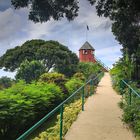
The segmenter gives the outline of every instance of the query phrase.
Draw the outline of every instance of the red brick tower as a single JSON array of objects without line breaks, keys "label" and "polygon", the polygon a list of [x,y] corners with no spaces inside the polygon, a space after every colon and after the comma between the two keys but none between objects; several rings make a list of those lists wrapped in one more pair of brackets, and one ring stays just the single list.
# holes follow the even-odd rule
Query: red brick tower
[{"label": "red brick tower", "polygon": [[96,61],[94,57],[94,55],[95,49],[86,41],[84,45],[79,49],[79,58],[80,62],[91,62],[95,63]]}]

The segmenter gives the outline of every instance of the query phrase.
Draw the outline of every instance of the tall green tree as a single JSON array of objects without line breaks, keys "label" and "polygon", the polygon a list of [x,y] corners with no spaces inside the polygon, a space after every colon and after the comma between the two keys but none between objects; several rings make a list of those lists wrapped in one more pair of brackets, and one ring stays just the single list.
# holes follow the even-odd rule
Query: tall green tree
[{"label": "tall green tree", "polygon": [[7,50],[5,54],[4,55],[0,57],[0,68],[4,68],[6,71],[10,71],[12,72],[19,68],[21,63],[26,60],[31,61],[33,60],[37,60],[37,56],[36,54],[39,48],[41,48],[41,46],[45,44],[45,41],[43,40],[29,40],[31,41],[26,41],[25,43],[20,46],[16,46],[15,48]]},{"label": "tall green tree", "polygon": [[[132,77],[136,80],[140,78],[140,57],[137,52],[139,52],[140,46],[140,24],[140,8],[139,1],[137,0],[97,0],[97,6],[96,4],[97,14],[100,16],[109,17],[112,22],[112,31],[116,38],[123,47],[122,51],[123,53],[125,63],[127,63],[128,58],[126,57],[129,57],[129,61],[131,61],[135,64],[133,68],[134,74]],[[134,56],[134,58],[131,57]]]},{"label": "tall green tree", "polygon": [[68,76],[69,76],[73,75],[76,71],[78,62],[79,62],[77,55],[71,51],[65,46],[55,41],[34,40],[33,40],[29,41],[26,41],[23,45],[16,47],[12,49],[7,50],[7,51],[4,55],[0,57],[0,68],[5,68],[5,70],[13,71],[18,70],[18,69],[20,66],[20,64],[26,60],[30,61],[37,60],[43,63],[46,69],[46,72],[48,72],[52,69],[53,69]]}]

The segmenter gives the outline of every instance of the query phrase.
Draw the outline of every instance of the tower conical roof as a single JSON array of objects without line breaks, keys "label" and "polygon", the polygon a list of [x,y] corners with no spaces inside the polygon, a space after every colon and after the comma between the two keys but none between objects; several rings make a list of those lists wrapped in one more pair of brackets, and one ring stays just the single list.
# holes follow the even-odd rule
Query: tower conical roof
[{"label": "tower conical roof", "polygon": [[96,50],[89,44],[90,43],[86,41],[84,44],[79,50],[94,50],[92,51]]}]

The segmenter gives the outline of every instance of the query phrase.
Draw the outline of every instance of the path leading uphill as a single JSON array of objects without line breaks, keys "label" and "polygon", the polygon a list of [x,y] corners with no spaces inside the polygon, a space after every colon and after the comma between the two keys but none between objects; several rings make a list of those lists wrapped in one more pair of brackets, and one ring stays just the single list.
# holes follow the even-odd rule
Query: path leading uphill
[{"label": "path leading uphill", "polygon": [[118,103],[120,100],[121,96],[116,93],[112,88],[110,75],[107,72],[99,84],[96,94],[92,96],[86,101],[85,106],[85,111],[80,113],[77,119],[73,124],[68,132],[65,137],[66,140],[135,140],[135,139],[131,131],[128,129],[126,127],[121,120],[122,112],[120,108],[118,107]]}]

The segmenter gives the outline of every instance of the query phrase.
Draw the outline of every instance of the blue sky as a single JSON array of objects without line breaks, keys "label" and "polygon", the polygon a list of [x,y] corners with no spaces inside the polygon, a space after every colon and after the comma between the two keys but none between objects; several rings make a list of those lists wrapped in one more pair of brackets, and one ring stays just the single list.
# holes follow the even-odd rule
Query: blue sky
[{"label": "blue sky", "polygon": [[[12,48],[23,43],[27,40],[35,39],[54,40],[58,41],[63,44],[67,46],[74,52],[78,55],[78,51],[81,46],[83,45],[86,40],[86,25],[88,25],[90,30],[88,32],[88,41],[95,49],[95,55],[100,59],[107,65],[111,67],[114,62],[118,60],[121,55],[120,49],[121,47],[117,41],[115,39],[111,31],[111,22],[109,19],[101,17],[100,18],[97,16],[95,8],[89,4],[90,3],[86,0],[80,0],[80,6],[79,15],[75,20],[70,22],[65,19],[63,19],[59,21],[50,20],[49,22],[43,24],[39,23],[36,24],[31,21],[28,20],[28,9],[24,8],[25,9],[16,10],[11,6],[10,1],[11,0],[0,0],[0,56],[1,56],[5,53],[7,49]],[[3,70],[0,70],[0,77],[3,76],[7,76],[14,77],[15,73],[4,72]]]}]

